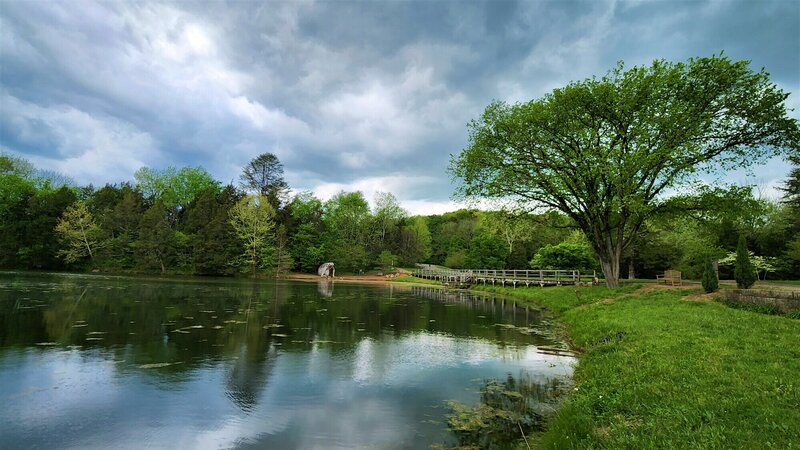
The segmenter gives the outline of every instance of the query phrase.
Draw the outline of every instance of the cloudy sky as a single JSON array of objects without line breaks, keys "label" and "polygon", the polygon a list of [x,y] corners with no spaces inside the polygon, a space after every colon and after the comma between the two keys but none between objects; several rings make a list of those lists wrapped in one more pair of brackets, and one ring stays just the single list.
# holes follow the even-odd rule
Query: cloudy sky
[{"label": "cloudy sky", "polygon": [[[128,181],[140,166],[201,165],[222,181],[236,181],[243,165],[261,152],[274,152],[285,165],[287,180],[294,190],[311,190],[324,199],[341,190],[392,191],[411,212],[432,213],[455,208],[449,200],[453,187],[445,169],[451,154],[458,153],[467,143],[466,124],[492,100],[522,101],[535,98],[567,82],[602,74],[622,59],[628,64],[645,64],[656,58],[677,60],[723,52],[732,58],[752,60],[754,68],[764,67],[790,96],[789,105],[800,111],[800,1],[508,2],[391,1],[387,2],[195,2],[165,3],[13,2],[0,0],[0,150],[25,157],[41,168],[61,171],[83,184]],[[750,174],[731,174],[731,181],[776,186],[788,171],[787,163],[776,160]]]}]

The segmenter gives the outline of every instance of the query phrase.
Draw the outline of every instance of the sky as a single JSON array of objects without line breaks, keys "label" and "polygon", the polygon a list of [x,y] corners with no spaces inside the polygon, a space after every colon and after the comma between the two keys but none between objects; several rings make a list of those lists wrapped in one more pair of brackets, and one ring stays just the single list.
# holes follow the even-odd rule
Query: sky
[{"label": "sky", "polygon": [[[455,184],[446,171],[450,159],[468,144],[467,124],[493,100],[513,102],[532,100],[569,82],[603,74],[621,60],[627,65],[649,64],[654,59],[680,60],[723,52],[732,59],[749,59],[754,69],[764,68],[789,96],[792,117],[800,116],[800,1],[530,1],[244,2],[198,2],[162,3],[7,1],[0,2],[0,151],[27,158],[39,168],[65,173],[81,184],[101,185],[131,180],[139,167],[202,166],[221,182],[237,182],[243,166],[262,152],[274,152],[285,166],[285,178],[294,191],[310,190],[325,200],[341,190],[360,190],[371,200],[376,191],[391,191],[411,214],[431,214],[459,208],[451,199]],[[790,170],[787,162],[777,159],[752,171],[728,174],[726,182],[757,184],[772,195]]]}]

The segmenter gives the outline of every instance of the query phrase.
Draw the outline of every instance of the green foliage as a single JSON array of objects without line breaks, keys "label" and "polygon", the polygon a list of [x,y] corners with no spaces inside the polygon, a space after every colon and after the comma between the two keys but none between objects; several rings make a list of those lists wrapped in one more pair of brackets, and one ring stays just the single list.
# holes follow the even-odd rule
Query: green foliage
[{"label": "green foliage", "polygon": [[32,179],[36,171],[34,166],[30,162],[23,158],[16,157],[10,154],[0,153],[0,176],[14,175],[24,179]]},{"label": "green foliage", "polygon": [[600,260],[608,284],[616,286],[623,252],[635,239],[640,228],[650,218],[684,209],[680,198],[668,199],[661,194],[670,189],[691,184],[699,172],[747,166],[800,146],[800,129],[795,119],[788,117],[785,100],[788,95],[771,82],[766,72],[753,72],[746,61],[734,62],[723,56],[673,63],[659,60],[647,67],[624,68],[621,64],[603,77],[574,82],[539,99],[513,105],[497,102],[488,106],[482,116],[470,124],[470,145],[451,162],[450,171],[463,182],[459,189],[460,197],[514,200],[524,209],[543,206],[564,212],[585,232]]},{"label": "green foliage", "polygon": [[743,310],[756,313],[768,315],[780,315],[781,313],[780,309],[776,305],[770,304],[761,304],[741,303],[734,300],[728,300],[723,297],[722,303],[729,307]]},{"label": "green foliage", "polygon": [[461,269],[466,267],[467,261],[467,254],[465,250],[455,250],[448,254],[444,261],[444,266],[455,269]]},{"label": "green foliage", "polygon": [[[245,251],[230,222],[230,211],[245,193],[230,185],[222,188],[203,171],[190,168],[159,171],[143,168],[139,173],[140,184],[56,189],[27,160],[0,157],[0,268],[64,269],[66,260],[58,254],[65,248],[54,228],[67,207],[80,199],[98,227],[90,264],[71,263],[71,270],[91,267],[106,271],[162,272],[208,275],[233,275],[241,270],[240,257]],[[307,191],[296,195],[274,215],[275,228],[285,227],[285,255],[259,265],[262,270],[277,268],[283,273],[290,261],[292,270],[314,273],[321,263],[334,260],[341,273],[371,270],[385,251],[397,257],[396,265],[413,266],[417,261],[462,269],[466,267],[526,269],[533,258],[544,255],[563,242],[585,242],[585,238],[575,239],[576,221],[556,210],[534,215],[516,210],[482,211],[466,209],[427,217],[408,217],[392,194],[379,193],[372,211],[360,192],[342,192],[324,204]],[[644,222],[626,253],[626,262],[633,261],[637,275],[649,279],[669,268],[681,270],[686,278],[700,279],[706,258],[721,258],[736,248],[735,235],[745,233],[755,254],[751,259],[761,277],[791,279],[800,277],[800,214],[789,205],[757,199],[749,187],[700,189],[695,196],[683,196],[673,201],[682,207]],[[728,266],[720,265],[720,278],[733,278],[733,264]]]},{"label": "green foliage", "polygon": [[143,213],[139,225],[139,239],[133,244],[142,267],[149,269],[158,268],[161,273],[165,273],[170,260],[175,254],[175,233],[171,227],[167,215],[167,210],[160,200],[157,200],[154,205]]},{"label": "green foliage", "polygon": [[387,250],[383,250],[378,256],[376,262],[377,266],[386,272],[392,271],[395,267],[398,261],[398,257]]},{"label": "green foliage", "polygon": [[371,222],[369,205],[361,192],[341,192],[324,204],[324,219],[325,227],[328,231],[325,246],[327,252],[326,259],[335,263],[338,270],[342,272],[361,272],[369,269],[374,259],[369,253],[367,248],[370,236],[369,229]]},{"label": "green foliage", "polygon": [[719,281],[715,270],[710,259],[705,262],[701,283],[705,292],[709,293],[717,291],[719,288]]},{"label": "green foliage", "polygon": [[531,261],[530,266],[537,269],[562,269],[567,270],[571,269],[586,270],[591,270],[597,267],[597,263],[592,251],[588,244],[584,243],[568,242],[563,242],[556,245],[548,245],[540,249]]},{"label": "green foliage", "polygon": [[788,160],[794,165],[782,189],[784,193],[783,201],[790,206],[796,211],[800,212],[800,151],[799,151],[789,155]]},{"label": "green foliage", "polygon": [[242,187],[249,192],[256,193],[266,197],[273,209],[277,212],[286,200],[289,190],[288,186],[283,177],[284,172],[283,165],[274,154],[268,152],[260,155],[252,160],[244,167],[243,172],[240,178]]},{"label": "green foliage", "polygon": [[505,242],[498,236],[486,233],[480,233],[471,240],[464,264],[465,268],[474,269],[504,269],[508,250]]},{"label": "green foliage", "polygon": [[736,258],[734,275],[738,289],[748,289],[755,283],[756,279],[755,268],[753,267],[747,247],[746,239],[744,235],[740,235],[736,253]]},{"label": "green foliage", "polygon": [[406,224],[401,227],[399,238],[398,253],[401,264],[409,266],[426,261],[431,256],[431,234],[428,227],[426,218],[421,216],[416,216],[406,221]]},{"label": "green foliage", "polygon": [[[406,218],[407,212],[402,208],[393,194],[382,192],[377,192],[375,200],[375,205],[374,220],[376,225],[375,230],[378,247],[384,247],[397,231],[397,228],[401,221]],[[427,246],[430,247],[430,241]],[[425,227],[427,230],[427,223]]]},{"label": "green foliage", "polygon": [[244,247],[244,251],[240,256],[241,265],[251,271],[252,275],[256,275],[258,269],[266,269],[270,267],[273,261],[272,257],[275,249],[273,241],[275,226],[274,220],[275,212],[267,197],[258,194],[245,196],[234,205],[229,211],[230,223],[236,235]]},{"label": "green foliage", "polygon": [[274,253],[274,259],[273,266],[276,277],[280,277],[284,275],[293,267],[294,263],[288,248],[288,237],[285,225],[280,224],[276,232],[276,235]]},{"label": "green foliage", "polygon": [[58,234],[64,246],[58,253],[68,263],[74,263],[88,256],[90,260],[94,257],[93,253],[98,247],[101,230],[84,203],[79,201],[74,203],[65,210],[55,228],[56,233]]},{"label": "green foliage", "polygon": [[236,260],[243,252],[241,244],[238,240],[229,219],[229,212],[241,198],[241,194],[232,186],[228,186],[218,193],[213,190],[206,190],[200,193],[196,200],[187,209],[183,229],[190,237],[192,272],[202,275],[229,275],[235,272],[236,267],[231,262]]},{"label": "green foliage", "polygon": [[9,240],[2,246],[6,252],[4,259],[7,266],[17,268],[40,269],[60,269],[64,267],[62,258],[58,257],[60,245],[55,229],[58,222],[65,210],[77,200],[74,193],[66,187],[56,190],[37,190],[32,196],[26,196],[24,202],[17,203],[10,213],[11,218],[10,223],[2,225],[9,233],[2,238]]},{"label": "green foliage", "polygon": [[209,173],[200,167],[183,167],[179,169],[168,167],[161,171],[142,166],[134,175],[138,187],[146,197],[160,200],[165,208],[186,207],[200,192],[210,189],[217,191],[220,183],[213,179]]}]

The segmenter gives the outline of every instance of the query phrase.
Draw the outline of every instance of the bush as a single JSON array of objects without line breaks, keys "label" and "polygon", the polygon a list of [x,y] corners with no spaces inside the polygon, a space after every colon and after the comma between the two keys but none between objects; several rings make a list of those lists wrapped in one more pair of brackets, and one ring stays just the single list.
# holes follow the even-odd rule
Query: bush
[{"label": "bush", "polygon": [[714,292],[718,290],[719,286],[719,281],[715,270],[710,259],[705,262],[703,274],[701,280],[704,291],[708,293]]},{"label": "bush", "polygon": [[547,245],[541,248],[530,262],[531,267],[537,269],[567,269],[590,270],[596,268],[597,263],[590,247],[583,243],[563,242],[556,245]]},{"label": "bush", "polygon": [[746,241],[744,235],[740,235],[737,247],[734,275],[738,288],[743,289],[748,289],[755,283],[756,279],[755,269],[750,259]]},{"label": "bush", "polygon": [[387,272],[393,270],[397,262],[398,258],[388,250],[383,250],[378,256],[376,262],[377,266],[382,270]]}]

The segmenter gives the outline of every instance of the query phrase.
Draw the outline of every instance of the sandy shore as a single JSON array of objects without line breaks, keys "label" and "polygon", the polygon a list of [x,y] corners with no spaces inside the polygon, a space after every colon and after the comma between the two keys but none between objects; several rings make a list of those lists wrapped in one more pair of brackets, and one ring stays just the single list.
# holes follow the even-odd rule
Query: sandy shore
[{"label": "sandy shore", "polygon": [[[383,283],[389,283],[394,278],[398,276],[403,276],[406,274],[394,275],[395,274],[383,276],[375,275],[347,275],[337,276],[332,280],[339,281],[351,281],[360,282]],[[286,276],[287,279],[308,281],[316,281],[323,280],[323,278],[317,275],[309,274],[293,273]]]}]

